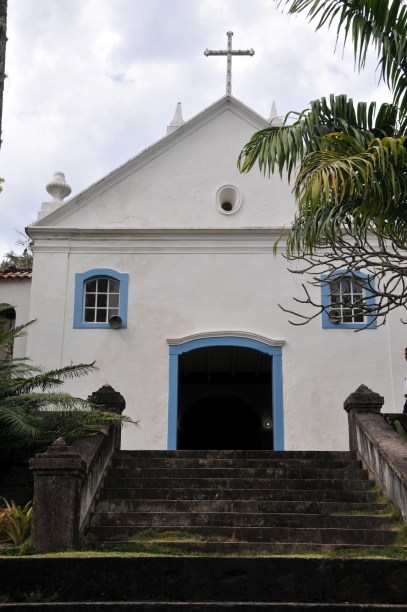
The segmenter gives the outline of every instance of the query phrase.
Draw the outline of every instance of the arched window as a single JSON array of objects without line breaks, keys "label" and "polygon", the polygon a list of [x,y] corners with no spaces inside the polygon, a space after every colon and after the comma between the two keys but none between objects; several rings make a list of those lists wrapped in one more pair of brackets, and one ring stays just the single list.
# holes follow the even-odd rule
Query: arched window
[{"label": "arched window", "polygon": [[110,328],[109,320],[113,317],[121,317],[121,328],[127,328],[128,275],[109,269],[101,268],[90,270],[84,273],[76,273],[75,278],[74,328]]}]

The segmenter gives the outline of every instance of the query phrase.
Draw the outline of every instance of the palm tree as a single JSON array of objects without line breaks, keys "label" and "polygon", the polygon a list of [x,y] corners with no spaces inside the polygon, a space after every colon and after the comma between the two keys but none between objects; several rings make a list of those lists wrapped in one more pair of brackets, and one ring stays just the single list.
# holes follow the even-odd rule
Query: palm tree
[{"label": "palm tree", "polygon": [[[278,0],[276,4],[289,6],[289,14],[308,10],[309,20],[317,19],[317,29],[337,22],[337,38],[344,31],[345,39],[352,36],[356,66],[363,69],[368,48],[373,44],[378,54],[380,76],[393,92],[393,102],[376,108],[377,104],[355,103],[345,95],[312,101],[309,108],[299,113],[288,113],[282,127],[272,126],[257,132],[243,148],[238,162],[241,172],[249,172],[257,162],[262,173],[287,171],[289,178],[296,173],[294,189],[298,209],[292,226],[286,235],[286,253],[289,259],[294,257],[306,259],[306,266],[301,272],[311,272],[322,263],[321,252],[326,254],[329,261],[338,253],[338,243],[345,238],[349,253],[349,269],[371,268],[372,275],[377,274],[374,253],[380,250],[383,274],[377,277],[385,298],[376,314],[385,320],[389,300],[397,299],[405,307],[405,301],[400,301],[400,285],[393,293],[384,281],[385,274],[396,269],[396,278],[405,275],[406,259],[401,252],[407,243],[407,9],[403,0],[382,1],[375,0]],[[340,265],[338,261],[327,270],[332,274]]]},{"label": "palm tree", "polygon": [[[76,437],[99,431],[101,422],[118,422],[129,421],[128,418],[97,408],[89,402],[57,390],[65,380],[79,377],[95,370],[95,363],[89,364],[68,365],[64,368],[44,372],[39,368],[30,364],[28,358],[12,358],[2,357],[0,361],[0,455],[9,456],[17,451],[47,446],[61,435],[69,441]],[[2,314],[6,309],[0,307],[0,349],[10,344],[18,337],[24,334],[26,330],[33,322],[10,328]]]}]

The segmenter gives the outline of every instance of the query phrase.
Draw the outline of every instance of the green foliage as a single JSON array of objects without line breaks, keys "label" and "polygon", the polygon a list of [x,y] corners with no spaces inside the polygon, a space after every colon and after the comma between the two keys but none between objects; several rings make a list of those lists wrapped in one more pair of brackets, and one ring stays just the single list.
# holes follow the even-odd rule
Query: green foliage
[{"label": "green foliage", "polygon": [[407,441],[407,433],[403,426],[402,425],[399,420],[395,420],[394,422],[394,426],[396,431],[401,437],[406,443]]},{"label": "green foliage", "polygon": [[[103,424],[133,422],[128,418],[111,412],[90,402],[58,390],[65,380],[77,378],[95,370],[95,363],[72,365],[44,372],[39,368],[30,364],[28,358],[0,358],[0,456],[11,458],[28,457],[50,445],[58,437],[64,437],[67,443],[78,437],[105,431]],[[0,355],[2,348],[24,333],[33,322],[11,328],[1,324],[5,321],[1,315],[6,309],[0,309]]]},{"label": "green foliage", "polygon": [[145,542],[156,541],[160,542],[173,541],[179,542],[180,541],[186,541],[190,542],[197,541],[205,541],[204,535],[196,534],[180,531],[158,531],[154,529],[148,529],[139,531],[129,537],[128,542]]},{"label": "green foliage", "polygon": [[282,127],[270,127],[256,133],[243,149],[238,160],[240,172],[249,172],[257,162],[263,174],[287,171],[289,179],[296,171],[296,179],[294,188],[298,209],[292,228],[287,236],[287,251],[289,255],[305,250],[311,252],[341,235],[344,227],[352,236],[358,231],[358,238],[366,239],[367,233],[372,231],[401,245],[406,244],[407,230],[406,196],[407,192],[407,137],[402,135],[398,121],[398,111],[394,105],[382,104],[376,114],[376,104],[360,103],[356,105],[346,95],[332,96],[328,100],[324,99],[311,101],[311,108],[301,113],[293,124],[288,124],[294,113],[288,114]]},{"label": "green foliage", "polygon": [[31,537],[29,537],[21,543],[19,547],[18,552],[19,556],[29,556],[33,555],[37,553],[37,551],[31,539]]},{"label": "green foliage", "polygon": [[[289,179],[296,174],[294,189],[297,210],[292,226],[283,236],[286,240],[285,255],[289,261],[305,262],[303,267],[291,270],[298,274],[316,274],[308,284],[319,286],[322,273],[328,283],[337,273],[368,272],[376,302],[374,320],[381,318],[381,325],[391,310],[400,306],[407,309],[407,256],[405,249],[407,237],[407,8],[403,0],[357,0],[275,0],[278,6],[284,6],[291,15],[306,11],[309,20],[317,22],[317,29],[325,26],[337,28],[337,39],[343,34],[344,44],[352,38],[356,66],[359,70],[364,67],[368,48],[374,46],[379,59],[378,69],[382,78],[392,91],[394,102],[377,107],[376,102],[355,104],[345,94],[311,101],[309,108],[299,113],[288,113],[281,127],[272,126],[257,132],[243,148],[238,161],[240,172],[249,172],[256,163],[264,174],[287,172]],[[319,311],[315,316],[306,316],[284,309],[300,317],[300,324],[307,323],[328,306],[313,302],[304,284],[305,300],[296,299],[298,303],[315,305]],[[360,305],[362,314],[372,316],[371,305],[367,302]]]},{"label": "green foliage", "polygon": [[402,248],[406,244],[407,234],[407,216],[406,205],[407,183],[407,137],[391,137],[375,138],[365,148],[353,137],[338,132],[327,135],[321,142],[327,148],[307,155],[303,160],[297,175],[295,185],[295,192],[298,205],[298,211],[287,242],[288,255],[296,252],[305,246],[310,252],[339,237],[344,230],[351,236],[356,236],[364,242],[368,242],[368,234],[377,234],[382,239],[389,239]]},{"label": "green foliage", "polygon": [[29,502],[22,508],[13,501],[9,502],[3,498],[4,507],[0,508],[0,541],[7,541],[11,540],[15,545],[21,545],[28,537],[30,535],[33,511],[31,502]]},{"label": "green foliage", "polygon": [[[382,104],[376,113],[376,103],[359,102],[356,106],[346,95],[336,95],[330,94],[329,99],[323,98],[311,101],[310,107],[299,113],[291,112],[287,114],[282,127],[271,126],[254,134],[250,141],[244,147],[239,157],[238,164],[241,172],[249,172],[257,161],[263,173],[269,175],[277,170],[281,174],[286,170],[289,178],[306,155],[320,150],[323,139],[332,133],[340,133],[353,137],[360,146],[367,146],[374,137],[393,135],[398,129],[397,121],[398,117],[397,107],[386,103]],[[324,140],[324,150],[335,150],[335,141]]]},{"label": "green foliage", "polygon": [[[22,232],[17,232],[20,234],[20,238],[17,240],[17,244],[23,246],[23,251],[21,254],[17,254],[12,250],[5,254],[3,259],[0,263],[0,268],[9,269],[22,269],[31,268],[33,264],[33,260],[32,241],[26,234]],[[0,188],[1,191],[1,185]]]}]

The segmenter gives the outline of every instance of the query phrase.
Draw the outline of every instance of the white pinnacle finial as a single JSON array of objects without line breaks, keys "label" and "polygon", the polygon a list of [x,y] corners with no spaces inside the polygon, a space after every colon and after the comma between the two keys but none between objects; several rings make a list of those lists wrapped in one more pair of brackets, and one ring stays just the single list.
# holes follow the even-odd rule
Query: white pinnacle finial
[{"label": "white pinnacle finial", "polygon": [[46,202],[42,204],[41,210],[38,214],[38,219],[42,218],[58,208],[63,204],[63,199],[71,193],[71,187],[66,182],[64,173],[58,171],[55,172],[51,181],[46,186],[46,190],[54,199],[50,202]]},{"label": "white pinnacle finial", "polygon": [[167,127],[167,135],[175,131],[185,123],[183,119],[182,114],[181,102],[178,102],[176,108],[173,119]]},{"label": "white pinnacle finial", "polygon": [[281,127],[283,124],[281,117],[279,117],[277,113],[276,103],[277,102],[273,101],[271,107],[271,109],[269,119],[269,123],[274,127]]},{"label": "white pinnacle finial", "polygon": [[53,197],[53,204],[61,204],[64,198],[68,196],[71,192],[71,188],[66,182],[64,173],[59,171],[55,172],[51,181],[46,185],[46,189],[49,194]]}]

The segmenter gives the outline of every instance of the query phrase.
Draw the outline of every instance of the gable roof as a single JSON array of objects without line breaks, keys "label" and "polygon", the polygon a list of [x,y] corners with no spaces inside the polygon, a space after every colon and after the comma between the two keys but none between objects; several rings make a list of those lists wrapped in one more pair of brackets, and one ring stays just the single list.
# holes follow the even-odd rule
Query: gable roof
[{"label": "gable roof", "polygon": [[226,95],[187,121],[173,132],[165,136],[105,176],[65,202],[61,206],[44,217],[31,224],[27,229],[51,226],[59,220],[69,216],[71,212],[82,206],[88,201],[96,197],[113,186],[127,176],[179,142],[227,110],[242,118],[256,131],[269,126],[268,121],[232,95]]}]

